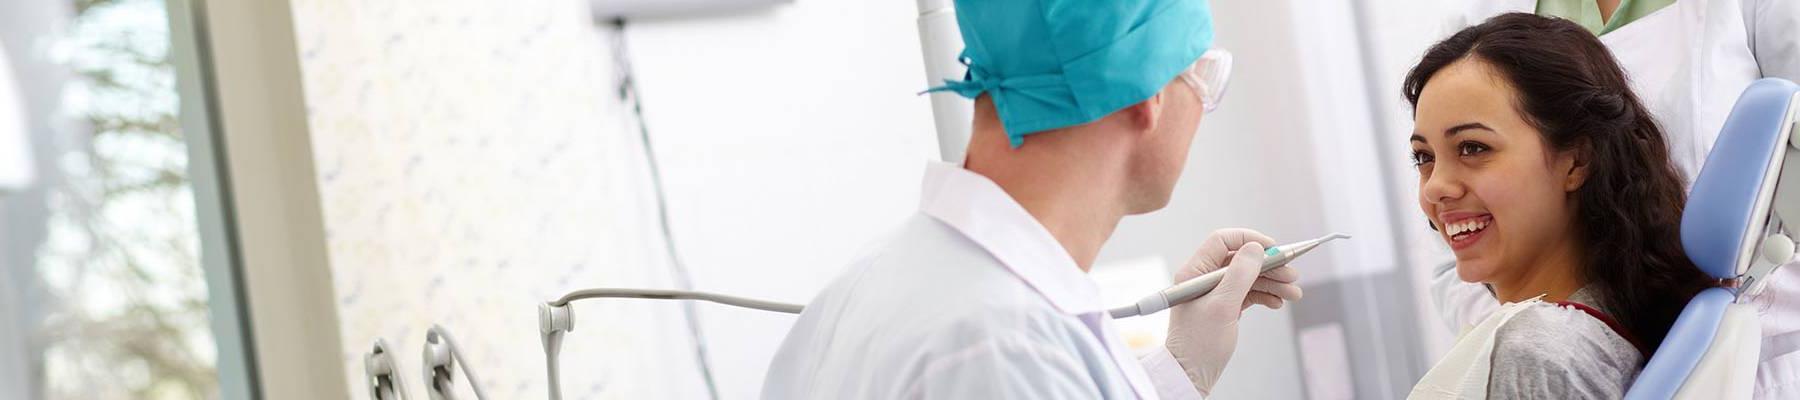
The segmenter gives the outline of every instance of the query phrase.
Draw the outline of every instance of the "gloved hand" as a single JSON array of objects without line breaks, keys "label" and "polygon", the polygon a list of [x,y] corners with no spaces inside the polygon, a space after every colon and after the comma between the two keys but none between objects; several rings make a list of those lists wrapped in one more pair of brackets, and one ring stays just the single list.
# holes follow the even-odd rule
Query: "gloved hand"
[{"label": "gloved hand", "polygon": [[1165,346],[1181,366],[1189,379],[1202,394],[1208,396],[1235,350],[1238,334],[1238,322],[1243,310],[1256,303],[1271,309],[1279,309],[1286,302],[1300,299],[1303,291],[1293,283],[1298,279],[1298,271],[1288,266],[1279,267],[1259,276],[1265,248],[1274,244],[1272,239],[1256,231],[1245,229],[1224,229],[1212,233],[1201,245],[1196,253],[1175,275],[1176,282],[1185,281],[1223,267],[1227,272],[1217,287],[1205,296],[1171,308],[1168,336]]}]

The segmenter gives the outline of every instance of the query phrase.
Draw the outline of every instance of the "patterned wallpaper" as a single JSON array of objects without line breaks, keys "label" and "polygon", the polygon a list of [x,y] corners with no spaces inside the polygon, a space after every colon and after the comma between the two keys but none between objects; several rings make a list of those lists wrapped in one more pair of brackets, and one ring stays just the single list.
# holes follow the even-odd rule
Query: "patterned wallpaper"
[{"label": "patterned wallpaper", "polygon": [[[394,345],[412,395],[424,397],[419,368],[424,332],[436,322],[453,332],[486,392],[496,398],[543,398],[546,390],[541,347],[536,331],[535,305],[574,287],[606,285],[669,286],[659,247],[639,146],[629,116],[615,97],[609,35],[592,21],[585,2],[576,0],[515,1],[451,0],[424,2],[333,0],[293,0],[296,28],[341,327],[342,355],[352,398],[364,398],[362,355],[377,337]],[[666,354],[686,354],[688,342],[674,308],[591,301],[577,306],[577,327],[563,349],[564,391],[571,398],[671,398],[697,395],[690,358],[667,359]]]}]

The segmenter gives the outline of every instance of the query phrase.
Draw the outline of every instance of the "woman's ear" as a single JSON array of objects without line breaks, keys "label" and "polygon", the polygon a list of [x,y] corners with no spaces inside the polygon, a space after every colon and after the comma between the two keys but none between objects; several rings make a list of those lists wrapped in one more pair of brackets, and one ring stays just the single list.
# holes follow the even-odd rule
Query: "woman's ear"
[{"label": "woman's ear", "polygon": [[1590,167],[1593,156],[1592,142],[1584,141],[1565,153],[1558,162],[1558,170],[1565,171],[1563,175],[1563,187],[1566,192],[1575,192],[1581,188],[1590,173]]}]

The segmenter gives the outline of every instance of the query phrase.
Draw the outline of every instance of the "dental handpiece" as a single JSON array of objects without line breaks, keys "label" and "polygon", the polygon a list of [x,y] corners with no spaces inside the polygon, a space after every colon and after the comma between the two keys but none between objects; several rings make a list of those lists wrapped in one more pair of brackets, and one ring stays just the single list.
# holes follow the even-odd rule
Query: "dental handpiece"
[{"label": "dental handpiece", "polygon": [[[1113,318],[1121,318],[1152,314],[1203,296],[1211,292],[1221,282],[1226,269],[1221,268],[1177,284],[1153,294],[1146,296],[1135,304],[1123,306],[1108,311]],[[1265,259],[1258,274],[1264,273],[1286,264],[1296,258],[1309,252],[1321,244],[1337,239],[1347,239],[1351,236],[1339,232],[1315,239],[1272,247],[1265,250]]]}]

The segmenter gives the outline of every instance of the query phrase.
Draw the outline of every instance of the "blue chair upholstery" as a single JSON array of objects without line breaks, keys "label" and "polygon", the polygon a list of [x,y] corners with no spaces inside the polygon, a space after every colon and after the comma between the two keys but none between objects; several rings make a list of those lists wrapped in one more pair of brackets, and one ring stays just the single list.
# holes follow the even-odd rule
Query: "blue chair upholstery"
[{"label": "blue chair upholstery", "polygon": [[1711,345],[1726,308],[1735,297],[1729,289],[1713,288],[1701,292],[1687,304],[1662,343],[1628,390],[1626,400],[1671,399]]},{"label": "blue chair upholstery", "polygon": [[[1761,227],[1767,221],[1756,219],[1758,203],[1772,158],[1784,153],[1788,142],[1781,138],[1782,124],[1794,94],[1800,87],[1786,80],[1770,78],[1756,81],[1741,95],[1724,125],[1690,193],[1681,224],[1682,243],[1689,258],[1705,273],[1720,279],[1736,277],[1753,256],[1742,249],[1760,239]],[[1713,342],[1726,309],[1734,301],[1734,291],[1724,288],[1713,288],[1702,292],[1691,300],[1628,391],[1626,399],[1669,399],[1675,396]]]},{"label": "blue chair upholstery", "polygon": [[1744,261],[1739,259],[1745,242],[1760,239],[1744,235],[1753,224],[1759,226],[1765,221],[1753,221],[1757,199],[1771,160],[1787,146],[1778,135],[1792,96],[1800,88],[1790,81],[1774,78],[1766,78],[1755,82],[1741,95],[1724,125],[1691,191],[1683,216],[1681,228],[1683,246],[1692,261],[1706,273],[1718,278],[1734,278]]}]

